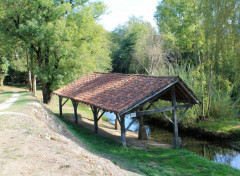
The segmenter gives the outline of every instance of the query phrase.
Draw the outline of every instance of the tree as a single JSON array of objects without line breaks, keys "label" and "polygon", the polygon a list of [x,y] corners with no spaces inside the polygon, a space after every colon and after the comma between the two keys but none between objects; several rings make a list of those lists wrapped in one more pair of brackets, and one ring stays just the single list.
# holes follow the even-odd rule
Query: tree
[{"label": "tree", "polygon": [[110,68],[108,53],[104,31],[101,26],[96,23],[97,19],[104,11],[104,6],[100,3],[89,3],[85,0],[68,1],[38,0],[31,0],[27,1],[23,0],[16,1],[12,0],[4,0],[0,2],[0,11],[4,11],[4,15],[0,18],[1,30],[5,35],[9,37],[13,36],[25,44],[28,52],[30,68],[33,75],[37,75],[42,84],[43,100],[44,103],[49,103],[52,95],[52,91],[59,86],[75,79],[81,74],[85,74],[99,68],[100,64],[104,65],[104,70]]},{"label": "tree", "polygon": [[140,19],[135,17],[131,17],[128,22],[121,26],[119,26],[112,32],[111,37],[112,45],[111,49],[112,53],[111,56],[113,60],[113,72],[130,73],[145,72],[144,68],[140,66],[135,64],[134,55],[135,50],[136,52],[136,46],[140,44],[141,40],[146,40],[145,36],[149,34],[149,31],[153,30],[151,24]]},{"label": "tree", "polygon": [[159,75],[161,76],[165,73],[163,73],[170,64],[173,58],[172,57],[171,49],[169,48],[165,48],[165,42],[161,36],[152,28],[149,32],[142,36],[141,37],[136,44],[135,49],[133,54],[133,58],[136,64],[138,64],[141,68],[145,70],[145,72],[149,75]]},{"label": "tree", "polygon": [[201,62],[200,58],[203,47],[203,42],[204,42],[202,29],[201,22],[203,19],[201,15],[199,15],[199,9],[200,5],[199,0],[166,0],[159,2],[155,16],[156,21],[159,27],[159,30],[164,39],[168,42],[170,48],[172,47],[175,52],[181,53],[183,59],[187,62],[191,63],[195,65],[199,64]]},{"label": "tree", "polygon": [[7,77],[9,63],[7,59],[5,57],[1,57],[0,55],[0,87],[3,86],[3,82],[6,75]]},{"label": "tree", "polygon": [[240,4],[238,0],[214,0],[210,1],[206,0],[184,0],[180,1],[164,0],[159,3],[155,14],[155,18],[159,26],[159,30],[163,36],[175,50],[179,52],[182,56],[178,63],[183,64],[189,63],[196,67],[194,72],[190,73],[196,80],[198,86],[201,90],[198,95],[202,101],[202,117],[208,117],[210,113],[215,114],[212,112],[216,111],[212,107],[212,102],[216,102],[216,99],[221,100],[219,97],[232,97],[230,98],[224,98],[228,101],[236,100],[239,96],[239,79],[236,79],[239,74],[239,40],[240,36],[239,29],[239,15]]}]

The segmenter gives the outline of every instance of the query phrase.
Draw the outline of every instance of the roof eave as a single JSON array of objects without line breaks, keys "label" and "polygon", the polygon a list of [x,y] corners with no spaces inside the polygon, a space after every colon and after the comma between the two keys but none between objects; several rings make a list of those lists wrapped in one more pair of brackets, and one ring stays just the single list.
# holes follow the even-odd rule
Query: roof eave
[{"label": "roof eave", "polygon": [[175,84],[179,81],[179,77],[176,77],[176,80],[175,80],[171,83],[166,86],[153,94],[143,99],[139,102],[127,109],[122,111],[119,113],[120,115],[125,114],[133,109],[147,101],[157,95],[164,91]]}]

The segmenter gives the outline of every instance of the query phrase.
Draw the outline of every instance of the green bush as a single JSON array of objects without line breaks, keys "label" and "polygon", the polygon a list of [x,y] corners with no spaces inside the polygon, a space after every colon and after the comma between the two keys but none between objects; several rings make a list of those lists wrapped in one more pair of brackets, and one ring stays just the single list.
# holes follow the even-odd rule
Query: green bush
[{"label": "green bush", "polygon": [[226,118],[235,119],[233,118],[237,117],[237,112],[236,103],[232,101],[230,95],[229,95],[226,93],[217,93],[213,99],[212,105],[211,107],[210,116],[216,118]]}]

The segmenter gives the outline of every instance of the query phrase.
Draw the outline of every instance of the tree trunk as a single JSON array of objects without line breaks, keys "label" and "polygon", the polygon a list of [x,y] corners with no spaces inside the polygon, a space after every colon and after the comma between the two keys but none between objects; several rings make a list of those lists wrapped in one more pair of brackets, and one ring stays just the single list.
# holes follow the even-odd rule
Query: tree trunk
[{"label": "tree trunk", "polygon": [[32,85],[31,72],[32,71],[28,70],[28,81],[29,87],[29,91],[32,92],[33,88],[32,90]]},{"label": "tree trunk", "polygon": [[33,89],[32,88],[32,80],[30,67],[29,58],[28,50],[26,50],[27,64],[28,78],[29,90],[31,93]]},{"label": "tree trunk", "polygon": [[46,83],[42,82],[42,89],[43,99],[43,103],[48,104],[50,103],[52,96],[52,90],[50,89],[51,85],[52,84],[48,82]]},{"label": "tree trunk", "polygon": [[3,85],[4,76],[1,72],[1,69],[0,72],[0,87],[4,86]]},{"label": "tree trunk", "polygon": [[[2,72],[2,68],[0,66],[0,87],[4,86],[3,85],[4,76]],[[2,62],[2,57],[0,57],[0,62]]]},{"label": "tree trunk", "polygon": [[36,77],[38,77],[34,74],[32,74],[32,80],[31,78],[32,84],[31,82],[32,86],[32,92],[35,96],[36,94]]}]

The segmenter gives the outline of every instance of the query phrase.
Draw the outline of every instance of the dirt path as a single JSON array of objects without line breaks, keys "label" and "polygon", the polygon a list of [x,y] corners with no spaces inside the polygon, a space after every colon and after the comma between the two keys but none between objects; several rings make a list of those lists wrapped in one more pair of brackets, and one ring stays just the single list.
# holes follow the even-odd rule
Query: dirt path
[{"label": "dirt path", "polygon": [[19,96],[19,94],[18,93],[14,93],[11,98],[10,98],[4,102],[0,104],[0,111],[7,109],[16,101],[18,100]]},{"label": "dirt path", "polygon": [[[110,161],[104,158],[102,158],[88,151],[84,145],[77,139],[50,113],[39,103],[33,102],[35,103],[22,104],[16,112],[9,111],[1,112],[0,119],[0,175],[3,176],[7,175],[12,176],[18,175],[21,176],[43,176],[41,175],[47,176],[64,175],[68,176],[97,175],[138,175],[125,170],[124,170],[115,165]],[[5,109],[11,106],[11,105],[17,97],[16,93],[8,103],[4,105]],[[26,98],[34,100],[34,98],[30,95]]]}]

